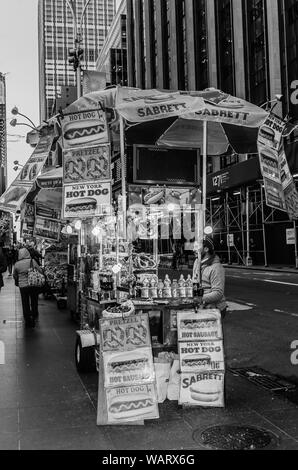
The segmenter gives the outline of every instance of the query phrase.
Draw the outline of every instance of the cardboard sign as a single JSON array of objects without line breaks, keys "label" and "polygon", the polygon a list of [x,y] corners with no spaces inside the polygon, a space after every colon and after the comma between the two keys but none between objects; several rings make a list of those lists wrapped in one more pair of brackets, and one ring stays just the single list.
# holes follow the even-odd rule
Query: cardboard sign
[{"label": "cardboard sign", "polygon": [[201,310],[197,313],[190,311],[178,312],[177,317],[178,337],[178,341],[185,341],[214,340],[223,338],[222,333],[221,319],[220,312],[214,308],[209,310]]},{"label": "cardboard sign", "polygon": [[286,241],[287,245],[295,245],[296,243],[296,231],[293,227],[293,229],[286,229]]},{"label": "cardboard sign", "polygon": [[14,182],[5,192],[4,194],[0,196],[0,210],[11,212],[15,213],[18,209],[19,210],[26,197],[31,190],[33,185],[24,185],[20,186]]},{"label": "cardboard sign", "polygon": [[15,181],[16,184],[31,184],[36,180],[44,165],[49,155],[53,142],[53,135],[49,134],[51,135],[42,136],[39,141],[31,156],[26,163],[17,177]]},{"label": "cardboard sign", "polygon": [[211,370],[225,371],[223,343],[220,339],[219,341],[208,341],[186,342],[179,343],[180,368],[181,372],[193,372]]},{"label": "cardboard sign", "polygon": [[132,351],[120,352],[107,352],[103,354],[105,374],[105,387],[125,386],[137,384],[145,384],[154,382],[155,376],[151,348],[140,348]]},{"label": "cardboard sign", "polygon": [[63,219],[92,217],[102,215],[104,211],[110,208],[111,202],[111,182],[103,182],[101,183],[79,183],[64,186],[63,213]]},{"label": "cardboard sign", "polygon": [[270,114],[267,118],[264,123],[259,130],[258,140],[258,144],[270,148],[277,150],[280,148],[282,140],[282,135],[284,131],[286,126],[286,122],[281,119],[276,115]]},{"label": "cardboard sign", "polygon": [[196,406],[211,407],[224,407],[224,372],[210,371],[194,373],[182,373],[181,376],[180,393],[179,404],[184,404]]},{"label": "cardboard sign", "polygon": [[108,424],[119,424],[127,422],[132,422],[144,419],[154,419],[159,417],[156,391],[155,384],[151,384],[147,385],[136,385],[125,387],[110,388],[106,390]]},{"label": "cardboard sign", "polygon": [[102,145],[100,146],[65,150],[63,154],[63,180],[64,184],[81,182],[85,182],[97,180],[102,181],[111,179],[110,168],[110,145]]},{"label": "cardboard sign", "polygon": [[59,221],[53,220],[48,219],[37,216],[35,220],[34,232],[34,236],[43,238],[56,241],[60,241],[59,240],[61,229],[61,225]]},{"label": "cardboard sign", "polygon": [[142,348],[146,346],[151,346],[151,342],[148,317],[146,314],[141,314],[122,318],[104,319],[100,320],[101,342],[102,351],[116,351],[120,350],[124,351],[138,348]]},{"label": "cardboard sign", "polygon": [[81,147],[90,147],[90,145],[96,145],[108,142],[108,132],[105,111],[97,109],[99,110],[88,110],[65,115],[62,121],[62,126],[63,148],[66,149]]}]

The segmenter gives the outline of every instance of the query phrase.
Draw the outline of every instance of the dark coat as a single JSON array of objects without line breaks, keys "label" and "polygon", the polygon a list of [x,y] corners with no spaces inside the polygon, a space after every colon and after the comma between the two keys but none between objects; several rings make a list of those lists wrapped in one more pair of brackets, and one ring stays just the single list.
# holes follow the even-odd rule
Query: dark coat
[{"label": "dark coat", "polygon": [[2,248],[0,246],[0,289],[4,286],[2,273],[6,272],[7,268],[7,261],[6,257]]}]

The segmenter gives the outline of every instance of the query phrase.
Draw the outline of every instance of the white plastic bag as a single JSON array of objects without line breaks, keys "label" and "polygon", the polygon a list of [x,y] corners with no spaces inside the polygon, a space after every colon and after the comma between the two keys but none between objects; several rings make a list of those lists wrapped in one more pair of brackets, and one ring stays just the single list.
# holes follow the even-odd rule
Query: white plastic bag
[{"label": "white plastic bag", "polygon": [[156,380],[157,389],[158,403],[162,403],[166,400],[167,396],[167,392],[171,368],[171,364],[168,362],[155,362],[154,364],[155,368]]},{"label": "white plastic bag", "polygon": [[172,366],[170,373],[170,376],[167,391],[167,398],[170,400],[175,401],[179,399],[179,394],[181,377],[180,372],[180,364],[178,359],[175,359]]}]

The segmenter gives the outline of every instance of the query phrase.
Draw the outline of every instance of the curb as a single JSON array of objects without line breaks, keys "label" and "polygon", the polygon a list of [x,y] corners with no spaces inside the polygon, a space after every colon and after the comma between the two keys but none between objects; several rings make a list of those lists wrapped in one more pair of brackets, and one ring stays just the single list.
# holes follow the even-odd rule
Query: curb
[{"label": "curb", "polygon": [[278,269],[278,268],[265,267],[245,266],[241,266],[224,264],[223,266],[226,268],[230,269],[249,270],[259,271],[268,272],[275,272],[291,274],[298,274],[298,267],[297,269],[293,268],[287,268],[283,269],[283,268]]}]

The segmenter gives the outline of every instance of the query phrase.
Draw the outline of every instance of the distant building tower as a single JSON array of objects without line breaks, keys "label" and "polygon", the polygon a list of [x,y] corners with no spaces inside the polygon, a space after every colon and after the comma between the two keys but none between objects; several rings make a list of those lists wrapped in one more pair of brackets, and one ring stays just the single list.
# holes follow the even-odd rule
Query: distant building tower
[{"label": "distant building tower", "polygon": [[6,94],[5,75],[0,72],[0,195],[4,193],[6,187],[7,171],[7,145],[6,122]]},{"label": "distant building tower", "polygon": [[[68,61],[69,50],[74,47],[74,32],[72,15],[66,0],[39,0],[38,11],[39,45],[40,109],[40,121],[46,120],[51,116],[56,98],[60,91],[62,86],[75,86],[76,80],[74,71]],[[84,17],[82,31],[84,56],[82,64],[85,70],[96,70],[96,61],[106,37],[116,11],[116,0],[91,0]],[[79,22],[86,0],[71,0]]]}]

